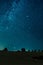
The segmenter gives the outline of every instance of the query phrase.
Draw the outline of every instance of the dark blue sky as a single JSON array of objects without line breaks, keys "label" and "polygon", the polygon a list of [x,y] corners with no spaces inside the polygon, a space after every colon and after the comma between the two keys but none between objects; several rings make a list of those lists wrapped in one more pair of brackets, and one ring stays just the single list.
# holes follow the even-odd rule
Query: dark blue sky
[{"label": "dark blue sky", "polygon": [[38,49],[36,50],[41,49],[42,51],[43,47],[43,0],[0,0],[0,50],[1,50],[6,47],[10,50],[17,50],[22,48],[23,47],[27,49],[33,50],[31,49]]}]

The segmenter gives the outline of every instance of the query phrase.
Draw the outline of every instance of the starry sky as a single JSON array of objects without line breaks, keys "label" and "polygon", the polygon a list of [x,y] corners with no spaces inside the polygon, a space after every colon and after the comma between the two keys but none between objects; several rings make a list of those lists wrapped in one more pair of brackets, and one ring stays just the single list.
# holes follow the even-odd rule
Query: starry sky
[{"label": "starry sky", "polygon": [[28,51],[28,49],[32,50],[37,49],[38,51],[38,49],[42,50],[43,48],[43,0],[0,0],[0,50],[4,49],[6,47],[9,49],[7,50],[12,50],[12,51],[21,49],[22,48],[26,48]]}]

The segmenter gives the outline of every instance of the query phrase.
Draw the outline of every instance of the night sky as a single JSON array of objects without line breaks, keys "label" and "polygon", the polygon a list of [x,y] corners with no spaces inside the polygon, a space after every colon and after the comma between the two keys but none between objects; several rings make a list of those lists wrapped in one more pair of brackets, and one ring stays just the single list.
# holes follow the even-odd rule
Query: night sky
[{"label": "night sky", "polygon": [[37,49],[38,51],[38,49],[42,50],[43,48],[43,0],[0,0],[0,50],[4,49],[6,47],[9,49],[7,50],[12,50],[12,51],[21,49],[22,48],[26,48],[28,51],[28,49],[32,50],[33,49]]}]

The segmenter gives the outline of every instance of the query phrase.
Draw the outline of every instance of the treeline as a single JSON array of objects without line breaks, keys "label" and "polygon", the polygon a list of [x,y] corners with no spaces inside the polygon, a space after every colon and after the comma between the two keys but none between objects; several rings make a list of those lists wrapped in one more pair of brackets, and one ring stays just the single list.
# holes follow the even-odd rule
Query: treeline
[{"label": "treeline", "polygon": [[[34,50],[26,50],[25,48],[21,48],[21,50],[17,50],[17,52],[43,52],[43,50],[39,50],[41,49],[37,50],[36,49]],[[6,48],[5,48],[1,51],[10,51]]]}]

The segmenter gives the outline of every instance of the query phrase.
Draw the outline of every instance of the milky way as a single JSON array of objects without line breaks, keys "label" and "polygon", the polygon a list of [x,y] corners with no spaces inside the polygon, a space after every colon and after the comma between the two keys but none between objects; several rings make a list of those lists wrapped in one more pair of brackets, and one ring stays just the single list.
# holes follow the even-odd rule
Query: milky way
[{"label": "milky way", "polygon": [[43,49],[43,1],[41,0],[34,0],[36,1],[32,0],[5,0],[7,1],[3,0],[0,0],[0,50],[2,47],[2,50],[5,46],[6,47],[10,50],[17,50],[23,48],[21,47],[25,47],[27,49]]}]

